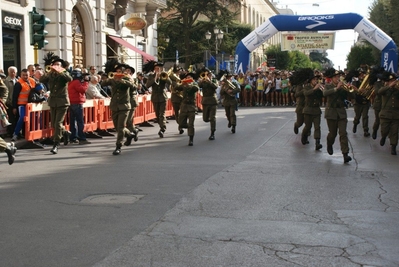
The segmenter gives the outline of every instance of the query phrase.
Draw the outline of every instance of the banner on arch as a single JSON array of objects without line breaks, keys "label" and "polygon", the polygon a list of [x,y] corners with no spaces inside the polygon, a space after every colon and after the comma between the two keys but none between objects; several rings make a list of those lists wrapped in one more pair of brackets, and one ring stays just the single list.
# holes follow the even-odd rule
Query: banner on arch
[{"label": "banner on arch", "polygon": [[325,50],[330,49],[334,49],[335,37],[335,32],[322,33],[312,32],[308,32],[304,33],[282,33],[282,40],[281,51],[308,50],[314,50],[321,49]]}]

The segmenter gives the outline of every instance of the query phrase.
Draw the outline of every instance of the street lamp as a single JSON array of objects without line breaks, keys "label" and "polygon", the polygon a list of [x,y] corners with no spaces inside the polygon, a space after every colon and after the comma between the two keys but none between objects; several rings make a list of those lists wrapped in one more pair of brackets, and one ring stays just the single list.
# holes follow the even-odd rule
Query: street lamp
[{"label": "street lamp", "polygon": [[[221,43],[223,38],[224,32],[220,29],[216,27],[213,30],[215,37],[215,45],[216,63],[216,75],[219,71],[219,61],[217,60],[218,48],[218,47]],[[212,36],[212,35],[208,30],[205,34],[205,36],[208,41],[208,43]],[[208,62],[207,56],[206,59]]]}]

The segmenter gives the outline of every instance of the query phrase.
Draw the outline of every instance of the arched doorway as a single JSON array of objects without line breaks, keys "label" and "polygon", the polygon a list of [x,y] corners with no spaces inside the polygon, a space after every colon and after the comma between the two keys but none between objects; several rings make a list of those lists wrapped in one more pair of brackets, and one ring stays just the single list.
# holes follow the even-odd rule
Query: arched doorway
[{"label": "arched doorway", "polygon": [[76,7],[74,7],[72,11],[72,18],[71,22],[72,28],[72,48],[73,60],[71,65],[74,67],[78,65],[82,67],[86,67],[85,54],[85,32],[84,25],[82,22],[82,18],[80,13]]}]

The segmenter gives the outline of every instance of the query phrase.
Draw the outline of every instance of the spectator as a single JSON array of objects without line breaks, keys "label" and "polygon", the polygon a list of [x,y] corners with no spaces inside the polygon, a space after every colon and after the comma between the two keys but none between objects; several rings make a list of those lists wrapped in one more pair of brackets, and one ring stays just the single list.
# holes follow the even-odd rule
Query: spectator
[{"label": "spectator", "polygon": [[86,101],[86,92],[89,86],[89,82],[88,81],[90,77],[89,75],[82,75],[82,72],[78,70],[73,70],[72,73],[73,81],[68,84],[68,93],[70,101],[70,108],[69,106],[70,114],[70,132],[71,130],[70,140],[71,144],[90,144],[85,135],[84,130],[84,124],[83,105]]},{"label": "spectator", "polygon": [[97,75],[97,68],[94,66],[90,66],[89,71],[90,76],[94,76]]},{"label": "spectator", "polygon": [[11,141],[15,141],[19,138],[21,129],[22,129],[24,122],[25,107],[28,102],[28,99],[30,91],[35,88],[36,84],[35,80],[29,76],[29,72],[26,68],[21,71],[21,77],[15,85],[14,88],[12,99],[13,112],[16,117],[17,113],[17,110],[20,115],[17,123]]},{"label": "spectator", "polygon": [[10,66],[8,69],[8,75],[4,81],[4,84],[7,86],[8,90],[8,94],[6,102],[8,119],[11,124],[11,125],[7,127],[7,131],[11,138],[15,129],[17,116],[14,115],[12,105],[12,101],[14,86],[17,82],[19,78],[17,76],[17,68],[14,66]]},{"label": "spectator", "polygon": [[36,70],[34,65],[32,64],[28,65],[27,67],[29,75],[29,77],[32,77],[33,78],[35,71]]},{"label": "spectator", "polygon": [[93,75],[95,76],[91,76],[87,91],[86,92],[86,98],[89,99],[105,99],[105,97],[100,93],[99,86],[101,89],[101,87],[99,83],[97,75]]}]

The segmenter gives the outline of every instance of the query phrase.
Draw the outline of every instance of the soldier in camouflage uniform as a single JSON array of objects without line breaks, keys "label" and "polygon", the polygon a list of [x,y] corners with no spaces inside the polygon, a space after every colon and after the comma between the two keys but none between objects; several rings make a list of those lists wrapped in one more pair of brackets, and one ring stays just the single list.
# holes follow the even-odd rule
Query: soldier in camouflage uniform
[{"label": "soldier in camouflage uniform", "polygon": [[[133,77],[132,77],[135,72],[134,68],[128,65],[124,65],[125,69],[126,78],[130,78],[130,82],[134,85],[131,87],[129,87],[129,91],[131,108],[128,114],[127,120],[126,127],[130,132],[134,134],[134,142],[138,141],[138,131],[134,124],[134,116],[136,107],[139,105],[137,97],[137,86],[134,81]],[[131,144],[131,139],[128,138],[123,145],[128,146]]]}]

